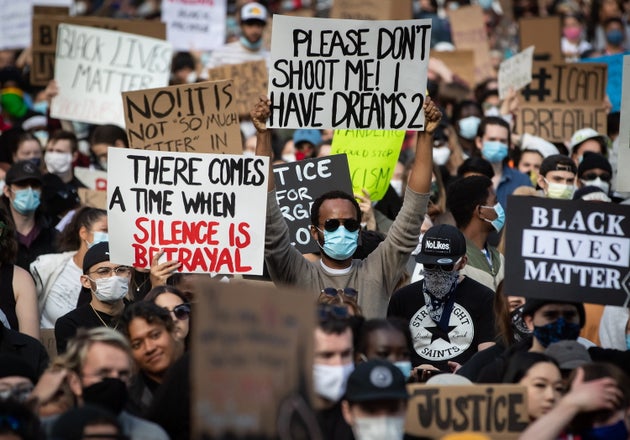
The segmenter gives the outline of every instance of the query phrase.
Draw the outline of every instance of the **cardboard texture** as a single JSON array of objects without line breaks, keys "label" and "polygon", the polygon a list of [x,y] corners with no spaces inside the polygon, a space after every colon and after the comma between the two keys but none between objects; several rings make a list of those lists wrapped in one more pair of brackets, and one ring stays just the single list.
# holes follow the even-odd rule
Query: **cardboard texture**
[{"label": "cardboard texture", "polygon": [[492,67],[489,48],[482,10],[477,4],[472,6],[461,7],[456,10],[448,10],[448,16],[451,27],[451,32],[454,45],[458,50],[465,49],[473,50],[475,63],[475,79],[477,83],[481,82],[488,78],[496,76],[496,73]]},{"label": "cardboard texture", "polygon": [[166,39],[166,25],[158,21],[128,20],[99,17],[77,17],[42,15],[34,15],[32,29],[32,63],[30,75],[31,85],[46,86],[50,80],[54,78],[55,56],[57,41],[57,28],[60,23],[64,23],[115,30],[160,39]]},{"label": "cardboard texture", "polygon": [[268,73],[265,61],[259,61],[249,62],[238,64],[226,65],[208,70],[208,78],[211,80],[218,80],[229,79],[232,81],[235,93],[234,97],[236,110],[240,116],[249,117],[249,113],[252,105],[252,100],[261,95],[266,95],[268,87]]},{"label": "cardboard texture", "polygon": [[618,147],[617,170],[613,187],[618,191],[630,192],[630,173],[626,171],[630,168],[630,56],[625,56],[623,60],[623,78],[622,93],[620,125],[618,141]]},{"label": "cardboard texture", "polygon": [[192,398],[193,438],[221,438],[223,434],[229,432],[237,437],[247,435],[263,439],[277,438],[280,429],[288,430],[292,421],[299,420],[303,426],[318,426],[309,404],[311,400],[313,336],[315,324],[315,302],[309,293],[241,283],[224,284],[205,279],[197,284],[196,289],[199,293],[193,310],[192,347]]},{"label": "cardboard texture", "polygon": [[516,116],[516,132],[533,134],[552,142],[567,142],[576,130],[586,127],[590,127],[601,133],[606,133],[607,121],[605,104],[607,67],[603,64],[587,63],[554,63],[534,62],[532,77],[532,82],[520,91],[520,103]]},{"label": "cardboard texture", "polygon": [[564,58],[561,51],[561,36],[562,34],[560,17],[556,16],[550,17],[535,17],[523,18],[519,20],[519,38],[521,50],[533,45],[535,46],[534,57],[535,61],[563,62]]},{"label": "cardboard texture", "polygon": [[98,190],[93,190],[85,188],[78,188],[78,194],[82,205],[83,205],[106,210],[107,208],[107,195],[106,191]]},{"label": "cardboard texture", "polygon": [[413,18],[412,9],[412,0],[406,0],[386,1],[378,0],[335,0],[330,11],[330,18],[368,20],[407,20]]},{"label": "cardboard texture", "polygon": [[130,147],[146,150],[169,151],[192,153],[219,153],[242,154],[242,141],[235,97],[238,93],[231,80],[223,80],[125,92],[122,95],[125,118],[125,125]]},{"label": "cardboard texture", "polygon": [[610,203],[595,203],[587,201],[567,201],[535,197],[509,196],[506,210],[506,260],[511,262],[506,267],[504,294],[510,295],[578,302],[628,306],[630,298],[630,219],[627,206]]},{"label": "cardboard texture", "polygon": [[474,51],[470,49],[465,50],[445,51],[439,52],[433,51],[430,57],[443,61],[449,69],[460,78],[465,81],[468,86],[472,89],[476,83],[475,72],[475,60]]},{"label": "cardboard texture", "polygon": [[483,433],[494,440],[516,440],[529,423],[527,412],[526,388],[522,386],[497,384],[461,386],[433,386],[422,384],[411,384],[407,386],[410,396],[406,415],[405,432],[412,435],[438,439],[450,433],[477,432]]}]

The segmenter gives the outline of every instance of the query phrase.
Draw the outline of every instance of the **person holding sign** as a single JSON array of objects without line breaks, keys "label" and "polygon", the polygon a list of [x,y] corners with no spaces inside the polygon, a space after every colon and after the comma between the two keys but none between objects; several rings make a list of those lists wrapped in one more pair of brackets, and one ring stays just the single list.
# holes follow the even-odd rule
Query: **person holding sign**
[{"label": "person holding sign", "polygon": [[[432,159],[433,135],[443,114],[428,96],[424,108],[426,122],[424,132],[418,132],[415,161],[409,179],[403,205],[386,238],[369,256],[362,260],[353,260],[352,255],[356,249],[362,213],[354,196],[338,191],[325,194],[315,200],[311,208],[311,236],[322,250],[322,257],[319,263],[312,263],[304,259],[299,251],[292,246],[288,227],[278,206],[275,193],[275,184],[272,169],[269,173],[266,230],[265,258],[272,280],[277,283],[298,286],[315,294],[327,287],[343,288],[352,287],[359,292],[359,304],[366,318],[384,317],[390,296],[399,280],[411,252],[416,248],[422,222],[427,208],[432,174]],[[270,114],[270,99],[261,96],[250,114],[258,133],[257,155],[272,157],[271,132],[267,129],[266,122]]]}]

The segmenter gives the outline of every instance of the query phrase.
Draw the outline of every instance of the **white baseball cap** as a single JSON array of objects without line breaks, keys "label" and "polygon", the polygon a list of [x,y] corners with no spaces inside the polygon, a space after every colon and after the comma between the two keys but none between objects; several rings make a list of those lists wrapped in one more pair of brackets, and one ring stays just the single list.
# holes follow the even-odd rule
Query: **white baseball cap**
[{"label": "white baseball cap", "polygon": [[241,22],[252,20],[258,20],[263,22],[267,22],[267,11],[265,7],[261,4],[256,2],[252,2],[244,5],[241,9],[240,18]]}]

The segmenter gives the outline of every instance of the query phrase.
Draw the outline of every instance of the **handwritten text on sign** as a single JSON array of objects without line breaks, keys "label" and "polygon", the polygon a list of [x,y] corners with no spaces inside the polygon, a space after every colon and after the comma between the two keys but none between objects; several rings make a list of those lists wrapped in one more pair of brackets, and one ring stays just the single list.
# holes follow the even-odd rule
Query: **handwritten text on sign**
[{"label": "handwritten text on sign", "polygon": [[148,268],[154,255],[163,249],[167,260],[176,260],[182,263],[181,272],[198,272],[262,274],[264,242],[268,158],[205,154],[199,155],[123,149],[110,147],[108,151],[108,219],[118,227],[110,239],[111,260],[141,268]]},{"label": "handwritten text on sign", "polygon": [[532,81],[532,67],[534,50],[534,46],[531,46],[521,52],[504,61],[500,64],[498,76],[499,98],[504,100],[507,95],[511,87],[515,91],[524,87]]},{"label": "handwritten text on sign", "polygon": [[109,123],[124,125],[124,116],[120,92],[166,86],[169,80],[172,49],[170,45],[164,41],[121,32],[64,24],[58,25],[55,76],[60,94],[52,100],[51,115],[56,118],[66,119],[98,124]]},{"label": "handwritten text on sign", "polygon": [[169,151],[240,154],[243,150],[238,115],[236,111],[235,91],[232,82],[226,80],[182,85],[123,93],[123,104],[125,115],[125,124],[130,146],[134,148]]},{"label": "handwritten text on sign", "polygon": [[424,124],[423,106],[426,88],[431,26],[431,20],[375,21],[337,20],[297,17],[275,16],[272,38],[272,66],[269,78],[269,95],[272,102],[270,126],[276,128],[355,128],[423,130]]},{"label": "handwritten text on sign", "polygon": [[201,1],[179,0],[162,1],[162,21],[167,24],[167,38],[173,45],[175,50],[187,51],[192,50],[212,50],[224,43],[226,27],[226,0]]}]

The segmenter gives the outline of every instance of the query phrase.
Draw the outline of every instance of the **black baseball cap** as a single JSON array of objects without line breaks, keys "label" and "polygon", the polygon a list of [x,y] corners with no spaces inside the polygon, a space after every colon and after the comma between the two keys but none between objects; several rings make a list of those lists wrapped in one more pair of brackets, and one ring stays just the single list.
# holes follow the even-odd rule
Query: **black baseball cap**
[{"label": "black baseball cap", "polygon": [[14,163],[7,172],[6,175],[5,181],[7,185],[28,181],[36,181],[41,185],[43,182],[42,173],[32,161],[28,160],[22,160]]},{"label": "black baseball cap", "polygon": [[83,261],[83,274],[87,274],[92,267],[97,264],[104,261],[110,261],[109,248],[109,242],[99,242],[88,249],[87,253],[85,255]]},{"label": "black baseball cap", "polygon": [[454,226],[446,224],[440,224],[432,227],[424,234],[421,245],[421,251],[416,257],[416,262],[424,264],[434,264],[447,265],[455,263],[461,257],[466,254],[466,240],[462,232]]},{"label": "black baseball cap", "polygon": [[396,366],[389,362],[379,359],[374,359],[369,361],[358,364],[349,377],[346,390],[345,399],[351,402],[364,402],[377,400],[402,399],[407,400],[409,396],[406,390],[406,381],[404,375]]}]

